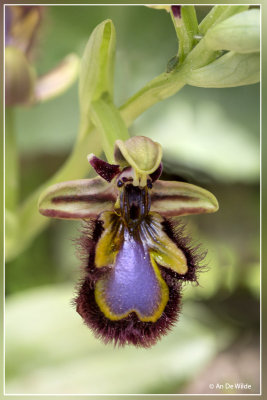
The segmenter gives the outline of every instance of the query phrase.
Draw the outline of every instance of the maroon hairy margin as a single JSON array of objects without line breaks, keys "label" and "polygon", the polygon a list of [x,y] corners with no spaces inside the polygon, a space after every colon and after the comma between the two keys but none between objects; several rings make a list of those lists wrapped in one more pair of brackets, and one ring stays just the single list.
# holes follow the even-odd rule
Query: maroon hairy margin
[{"label": "maroon hairy margin", "polygon": [[169,332],[176,322],[177,322],[181,305],[181,288],[183,281],[196,281],[196,270],[200,267],[196,264],[203,259],[203,254],[197,254],[197,249],[192,249],[188,243],[190,241],[182,236],[184,228],[181,224],[178,225],[165,219],[162,224],[164,230],[167,234],[183,251],[188,261],[189,268],[186,275],[180,275],[170,269],[159,266],[162,277],[167,284],[169,289],[169,300],[161,317],[155,322],[146,322],[140,321],[134,312],[122,319],[117,321],[111,321],[100,310],[95,300],[94,290],[96,281],[101,277],[108,273],[109,267],[99,269],[94,266],[95,248],[97,243],[103,231],[102,222],[98,220],[86,224],[83,229],[81,237],[77,240],[79,251],[79,255],[83,263],[82,267],[84,276],[77,288],[77,295],[74,301],[77,311],[81,316],[86,324],[91,328],[97,338],[102,339],[104,343],[112,343],[116,345],[122,346],[130,344],[140,347],[148,348],[155,344],[160,338]]},{"label": "maroon hairy margin", "polygon": [[207,252],[202,250],[200,244],[196,244],[192,243],[192,239],[189,235],[185,233],[186,228],[186,224],[179,219],[175,218],[164,218],[164,221],[162,222],[163,230],[168,236],[183,252],[187,260],[188,270],[186,274],[184,275],[177,274],[177,279],[184,281],[197,282],[199,272],[204,271],[207,267],[201,263],[206,256]]}]

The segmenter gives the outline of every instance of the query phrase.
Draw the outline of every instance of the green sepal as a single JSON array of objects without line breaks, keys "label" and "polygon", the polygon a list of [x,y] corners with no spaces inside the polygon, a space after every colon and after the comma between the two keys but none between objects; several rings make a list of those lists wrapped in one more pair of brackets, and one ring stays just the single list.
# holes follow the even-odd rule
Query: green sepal
[{"label": "green sepal", "polygon": [[39,212],[43,215],[48,217],[64,219],[85,219],[96,218],[101,212],[113,210],[114,204],[117,196],[115,191],[116,189],[113,184],[109,184],[101,178],[96,178],[94,179],[84,179],[59,183],[49,187],[41,196],[39,200]]},{"label": "green sepal", "polygon": [[194,214],[211,213],[216,212],[219,208],[217,200],[213,194],[206,190],[198,186],[182,182],[168,181],[159,181],[155,182],[151,191],[151,212],[156,212],[165,217],[171,217]]}]

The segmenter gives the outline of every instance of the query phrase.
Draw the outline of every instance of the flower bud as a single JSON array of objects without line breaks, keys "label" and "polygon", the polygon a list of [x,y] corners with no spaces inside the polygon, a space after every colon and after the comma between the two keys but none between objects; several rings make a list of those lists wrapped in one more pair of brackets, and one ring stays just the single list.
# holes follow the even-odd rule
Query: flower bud
[{"label": "flower bud", "polygon": [[33,69],[27,59],[25,55],[18,49],[14,47],[7,47],[5,51],[5,100],[7,106],[12,106],[24,103],[29,102],[33,96],[34,87],[35,83],[35,74]]},{"label": "flower bud", "polygon": [[209,29],[205,37],[205,43],[210,50],[231,50],[240,53],[245,53],[256,52],[260,50],[260,12],[257,8],[252,10],[248,10],[234,15]]},{"label": "flower bud", "polygon": [[38,102],[48,100],[59,95],[68,89],[76,79],[79,71],[79,58],[74,54],[69,55],[57,66],[46,74],[36,79],[36,74],[32,60],[32,54],[35,48],[44,12],[44,7],[40,6],[26,6],[7,6],[5,10],[5,71],[6,103],[8,106],[21,105],[31,105]]}]

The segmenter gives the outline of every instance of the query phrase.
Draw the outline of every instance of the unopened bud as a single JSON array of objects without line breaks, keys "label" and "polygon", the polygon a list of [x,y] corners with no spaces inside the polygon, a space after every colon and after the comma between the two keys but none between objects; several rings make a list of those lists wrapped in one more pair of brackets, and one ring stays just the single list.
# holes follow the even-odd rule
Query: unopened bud
[{"label": "unopened bud", "polygon": [[5,101],[7,106],[11,106],[24,104],[29,102],[32,98],[34,89],[35,81],[35,74],[33,69],[29,63],[26,57],[19,49],[12,47],[7,47],[5,51]]}]

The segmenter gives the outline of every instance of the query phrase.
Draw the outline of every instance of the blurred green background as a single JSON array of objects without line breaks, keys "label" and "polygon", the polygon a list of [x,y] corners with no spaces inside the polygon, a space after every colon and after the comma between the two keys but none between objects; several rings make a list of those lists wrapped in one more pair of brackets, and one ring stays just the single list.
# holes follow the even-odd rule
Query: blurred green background
[{"label": "blurred green background", "polygon": [[[171,333],[149,351],[131,347],[115,349],[96,340],[70,304],[80,272],[72,240],[78,236],[80,224],[67,221],[53,221],[45,232],[38,236],[27,250],[6,266],[6,393],[66,393],[137,393],[224,393],[220,390],[209,389],[209,384],[242,382],[252,384],[252,389],[241,393],[259,393],[259,321],[260,317],[259,294],[260,279],[259,258],[259,185],[260,95],[259,84],[245,87],[226,89],[208,89],[185,87],[178,94],[149,110],[136,121],[130,131],[131,135],[146,135],[162,144],[164,156],[164,179],[182,179],[202,186],[215,193],[220,205],[220,211],[213,215],[184,218],[195,241],[208,250],[206,272],[200,275],[199,287],[188,285],[184,288],[183,310],[179,321]],[[168,60],[175,55],[177,48],[176,37],[169,15],[164,11],[159,11],[140,6],[55,6],[46,8],[46,14],[34,60],[39,74],[45,73],[71,51],[81,56],[89,36],[95,26],[106,18],[112,18],[117,32],[117,48],[115,78],[115,101],[118,106],[151,79],[165,70]],[[61,97],[31,108],[16,108],[15,123],[20,153],[21,195],[22,200],[55,172],[68,156],[77,135],[79,123],[77,83]],[[210,7],[196,7],[200,21]]]}]

